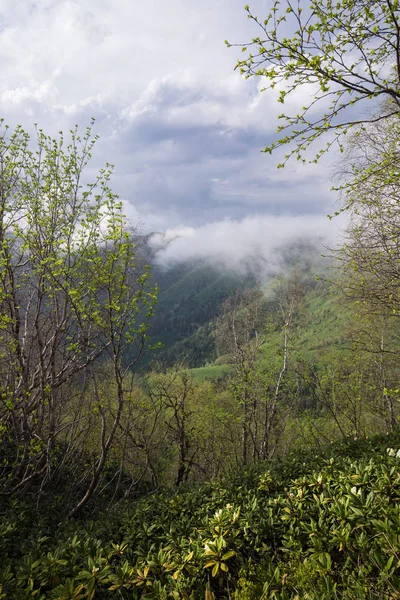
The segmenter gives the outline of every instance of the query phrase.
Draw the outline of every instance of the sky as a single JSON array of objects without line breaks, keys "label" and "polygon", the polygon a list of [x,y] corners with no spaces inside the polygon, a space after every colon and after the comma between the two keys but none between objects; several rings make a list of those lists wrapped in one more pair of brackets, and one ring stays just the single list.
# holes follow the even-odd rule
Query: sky
[{"label": "sky", "polygon": [[[229,242],[230,252],[246,252],[246,246],[268,248],[279,244],[279,227],[282,231],[282,245],[293,235],[331,239],[337,229],[325,216],[335,210],[336,195],[331,192],[329,159],[312,165],[290,162],[284,170],[275,168],[282,158],[278,153],[271,156],[260,151],[276,137],[277,117],[283,110],[274,93],[260,92],[263,82],[255,79],[244,80],[234,68],[241,55],[239,48],[226,48],[224,42],[243,43],[258,34],[254,24],[247,19],[243,0],[88,0],[77,2],[66,0],[0,0],[0,114],[11,127],[18,123],[31,132],[35,122],[49,134],[68,130],[76,124],[83,128],[95,117],[94,132],[100,135],[91,166],[94,172],[107,161],[116,166],[111,187],[122,198],[127,216],[145,232],[165,232],[176,255],[205,255],[207,246],[214,252]],[[306,89],[295,93],[284,109],[294,112],[311,98],[312,90]],[[266,14],[266,0],[256,0],[250,4],[254,14]]]}]

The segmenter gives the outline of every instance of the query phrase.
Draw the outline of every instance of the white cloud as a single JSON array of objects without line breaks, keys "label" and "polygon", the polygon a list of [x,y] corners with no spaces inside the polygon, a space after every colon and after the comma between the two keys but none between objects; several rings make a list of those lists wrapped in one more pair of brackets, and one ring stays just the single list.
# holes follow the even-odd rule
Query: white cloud
[{"label": "white cloud", "polygon": [[296,243],[316,248],[316,254],[326,252],[326,247],[336,243],[339,230],[343,223],[343,218],[330,221],[327,217],[275,216],[257,215],[240,220],[228,220],[212,223],[196,228],[182,228],[170,229],[164,234],[154,234],[150,241],[157,254],[159,264],[168,265],[185,260],[197,260],[206,261],[236,270],[244,270],[250,268],[261,269],[270,273],[279,272],[282,267],[285,255]]},{"label": "white cloud", "polygon": [[224,49],[223,39],[229,36],[236,37],[248,30],[242,0],[221,0],[217,3],[206,0],[201,3],[182,0],[171,0],[167,3],[157,0],[127,2],[123,0],[87,0],[83,3],[69,0],[46,0],[17,2],[8,0],[0,0],[0,56],[2,60],[2,73],[1,88],[17,86],[22,81],[32,79],[39,82],[50,77],[57,81],[60,99],[67,103],[77,103],[84,97],[93,96],[100,92],[127,104],[144,89],[149,82],[170,73],[178,73],[186,69],[217,80],[222,73],[230,73],[235,63],[235,54]]},{"label": "white cloud", "polygon": [[[273,140],[277,117],[282,108],[269,93],[259,94],[260,81],[245,81],[233,69],[241,49],[226,49],[222,40],[240,41],[249,39],[256,31],[243,10],[243,0],[174,0],[164,1],[88,0],[81,2],[70,0],[0,0],[0,59],[2,67],[0,82],[0,113],[10,124],[21,123],[30,130],[34,121],[47,132],[56,134],[60,129],[68,130],[76,123],[85,127],[92,116],[96,118],[95,130],[101,137],[94,155],[93,169],[108,160],[116,165],[113,189],[123,197],[130,217],[145,223],[147,230],[160,230],[181,225],[196,227],[201,224],[231,220],[242,221],[246,215],[280,213],[327,213],[331,198],[325,170],[322,166],[291,164],[283,172],[274,169],[281,157],[264,155],[258,151]],[[254,12],[265,13],[265,1],[253,0]],[[297,92],[293,106],[303,103],[305,92]]]}]

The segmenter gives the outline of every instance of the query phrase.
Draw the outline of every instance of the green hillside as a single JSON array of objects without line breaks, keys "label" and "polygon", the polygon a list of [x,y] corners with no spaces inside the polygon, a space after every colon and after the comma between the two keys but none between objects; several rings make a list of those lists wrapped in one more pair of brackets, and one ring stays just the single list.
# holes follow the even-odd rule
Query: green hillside
[{"label": "green hillside", "polygon": [[[348,332],[348,325],[354,310],[342,295],[340,288],[335,283],[322,279],[316,274],[311,273],[307,270],[304,277],[304,295],[296,322],[296,326],[291,338],[291,348],[300,356],[310,362],[318,362],[321,366],[328,363],[330,352],[347,348],[350,343]],[[269,331],[265,345],[260,349],[260,359],[262,360],[263,348],[267,348],[272,343],[276,343],[281,333],[279,308],[275,297],[277,285],[277,279],[271,278],[259,285],[265,296],[265,315],[267,320],[273,320],[276,324],[272,331]]]},{"label": "green hillside", "polygon": [[[254,263],[254,272],[238,273],[231,270],[202,263],[181,263],[165,268],[160,267],[144,241],[141,252],[149,253],[148,259],[154,263],[152,277],[159,287],[157,310],[152,322],[150,332],[155,342],[161,342],[163,348],[157,352],[156,359],[171,364],[178,360],[192,368],[198,368],[214,362],[217,356],[214,334],[215,320],[221,312],[223,302],[237,291],[243,292],[247,289],[261,289],[265,295],[267,308],[264,314],[276,313],[277,308],[273,300],[278,279],[259,270],[260,264]],[[296,269],[301,272],[306,291],[302,319],[297,336],[299,348],[311,358],[317,353],[325,351],[330,345],[343,343],[344,328],[347,317],[344,305],[337,301],[337,289],[323,280],[317,281],[317,277],[322,275],[327,278],[332,275],[328,265],[322,265],[319,253],[304,244],[286,250],[284,276]]]},{"label": "green hillside", "polygon": [[230,374],[232,370],[232,366],[223,364],[221,365],[212,364],[203,367],[193,368],[189,371],[194,377],[198,381],[221,379]]},{"label": "green hillside", "polygon": [[155,341],[161,342],[165,348],[156,354],[159,360],[165,360],[169,363],[178,360],[183,360],[188,366],[195,367],[201,366],[216,358],[214,341],[212,334],[212,322],[220,312],[222,302],[236,290],[256,286],[256,278],[250,274],[237,274],[229,270],[223,270],[209,265],[197,264],[181,264],[166,270],[162,270],[156,266],[153,273],[153,278],[158,284],[160,289],[158,297],[157,309],[150,332]]},{"label": "green hillside", "polygon": [[[39,124],[11,127],[0,117],[0,600],[400,600],[400,0],[323,0],[310,2],[273,0],[244,6],[248,26],[240,28],[233,2],[113,3],[2,2],[2,110],[16,123],[25,114],[50,119],[50,136]],[[244,84],[231,81],[217,47],[226,28],[226,48],[243,51],[234,68]],[[322,216],[333,198],[326,178],[330,154],[333,161],[334,227]],[[77,125],[92,109],[106,137],[98,151],[93,117],[83,130]],[[142,236],[131,220],[140,217],[164,231]],[[77,56],[92,74],[69,68]],[[321,244],[330,244],[329,257],[320,256]],[[259,149],[267,157],[263,167],[257,157]],[[272,110],[273,95],[282,108]],[[67,125],[66,135],[56,123]]]},{"label": "green hillside", "polygon": [[314,288],[307,295],[305,302],[304,315],[297,334],[296,343],[300,352],[304,352],[308,358],[320,361],[332,348],[345,347],[348,342],[346,338],[346,331],[351,310],[349,304],[342,298],[340,290],[333,284],[319,281]]}]

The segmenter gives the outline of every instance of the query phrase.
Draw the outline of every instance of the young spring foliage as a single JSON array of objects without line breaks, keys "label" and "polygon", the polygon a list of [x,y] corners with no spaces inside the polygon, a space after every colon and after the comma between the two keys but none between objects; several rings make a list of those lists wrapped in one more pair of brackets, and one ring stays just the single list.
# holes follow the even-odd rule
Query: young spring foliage
[{"label": "young spring foliage", "polygon": [[[124,402],[123,382],[128,365],[123,365],[123,353],[128,344],[137,343],[136,359],[143,346],[149,320],[152,316],[155,294],[148,284],[148,269],[137,269],[134,249],[118,199],[109,187],[112,166],[108,164],[99,173],[94,181],[88,184],[85,172],[96,139],[89,126],[81,139],[76,128],[70,132],[70,142],[66,142],[62,133],[55,140],[37,128],[36,148],[28,134],[20,126],[10,133],[4,125],[0,134],[0,400],[1,437],[0,492],[23,492],[35,485],[43,489],[61,466],[73,465],[75,454],[83,447],[89,421],[96,414],[101,423],[98,458],[85,498],[89,498],[96,486],[118,427]],[[117,407],[110,424],[106,422],[101,403],[96,395],[96,363],[107,357],[112,361],[118,394]],[[84,405],[83,399],[88,388],[93,390],[91,403]]]},{"label": "young spring foliage", "polygon": [[54,530],[43,520],[38,528],[30,528],[29,513],[15,516],[20,507],[9,510],[7,519],[0,519],[0,597],[22,599],[35,597],[61,599],[124,598],[129,599],[251,600],[268,598],[278,600],[347,598],[353,600],[368,598],[396,599],[400,583],[398,567],[400,545],[398,532],[399,520],[398,499],[400,490],[398,434],[386,439],[341,444],[331,448],[325,457],[308,452],[298,453],[270,470],[261,465],[258,471],[242,472],[224,485],[209,485],[179,494],[160,493],[148,496],[130,507],[121,507],[113,514],[107,514],[90,523],[73,522]]},{"label": "young spring foliage", "polygon": [[[343,137],[353,125],[368,121],[377,121],[398,113],[400,109],[400,16],[397,0],[377,0],[373,1],[355,0],[310,0],[306,5],[300,0],[275,0],[269,12],[264,19],[255,16],[246,5],[247,16],[258,26],[260,34],[242,46],[242,51],[249,54],[237,63],[237,67],[247,78],[253,76],[262,77],[266,84],[264,89],[275,88],[279,93],[279,102],[284,104],[286,99],[300,89],[312,85],[316,92],[305,104],[297,114],[290,115],[286,113],[279,115],[283,122],[279,129],[282,136],[275,142],[265,148],[266,153],[294,141],[295,145],[286,156],[281,166],[293,155],[302,160],[308,147],[328,131],[333,132],[324,146],[315,152],[315,162],[336,141],[341,147]],[[386,113],[377,117],[359,116],[364,100],[389,99]],[[357,111],[348,111],[353,106],[357,106]]]}]

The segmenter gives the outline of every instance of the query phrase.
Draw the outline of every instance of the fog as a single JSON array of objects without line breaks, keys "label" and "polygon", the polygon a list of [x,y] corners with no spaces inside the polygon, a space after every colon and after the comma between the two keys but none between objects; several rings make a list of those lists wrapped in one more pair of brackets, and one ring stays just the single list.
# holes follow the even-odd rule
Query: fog
[{"label": "fog", "polygon": [[159,265],[168,267],[179,262],[200,260],[218,266],[242,272],[246,270],[263,271],[270,274],[280,272],[287,264],[288,259],[301,255],[306,257],[311,254],[314,262],[319,256],[329,254],[329,249],[340,243],[340,230],[344,218],[329,219],[322,216],[279,216],[257,215],[240,220],[225,220],[204,225],[197,228],[187,227],[169,229],[162,233],[156,233],[151,236],[150,243],[156,254],[156,261]]}]

